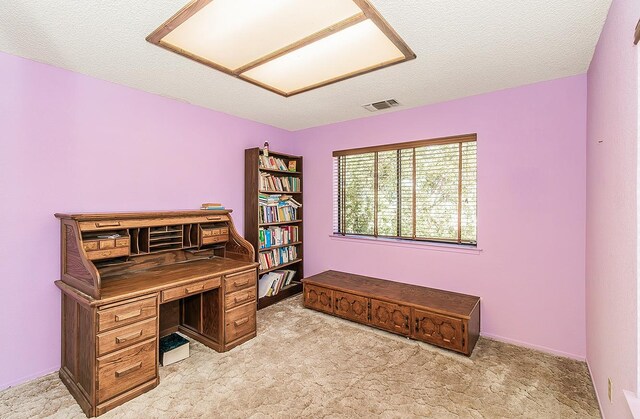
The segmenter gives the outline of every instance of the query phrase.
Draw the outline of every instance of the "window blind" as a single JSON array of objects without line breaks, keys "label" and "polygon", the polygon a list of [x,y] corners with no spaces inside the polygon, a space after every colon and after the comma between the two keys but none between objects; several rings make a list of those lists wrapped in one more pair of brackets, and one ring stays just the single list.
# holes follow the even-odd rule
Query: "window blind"
[{"label": "window blind", "polygon": [[334,234],[398,238],[410,240],[421,240],[474,245],[476,241],[477,161],[476,135],[463,136],[341,151],[334,152],[333,185],[334,189],[333,230]]}]

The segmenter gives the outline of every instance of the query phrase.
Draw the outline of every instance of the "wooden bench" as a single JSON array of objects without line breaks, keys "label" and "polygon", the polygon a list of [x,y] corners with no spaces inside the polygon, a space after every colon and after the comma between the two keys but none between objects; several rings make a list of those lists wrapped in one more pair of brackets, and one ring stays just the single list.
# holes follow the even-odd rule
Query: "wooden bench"
[{"label": "wooden bench", "polygon": [[479,297],[341,272],[335,271],[327,271],[322,273],[303,279],[305,307],[378,328],[468,355],[471,355],[480,333],[480,301]]}]

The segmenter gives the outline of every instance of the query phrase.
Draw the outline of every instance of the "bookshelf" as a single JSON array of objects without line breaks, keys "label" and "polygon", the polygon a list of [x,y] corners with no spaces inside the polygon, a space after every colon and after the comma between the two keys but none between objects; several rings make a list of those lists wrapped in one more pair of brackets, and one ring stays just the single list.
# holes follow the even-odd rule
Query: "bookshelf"
[{"label": "bookshelf", "polygon": [[[261,264],[258,271],[258,288],[262,277],[273,272],[277,273],[282,270],[293,271],[279,286],[276,293],[258,299],[258,309],[264,308],[302,291],[303,267],[303,161],[302,157],[276,152],[269,150],[270,161],[264,162],[263,149],[257,148],[245,149],[245,203],[244,236],[256,249],[256,261]],[[284,170],[289,167],[290,162],[295,162],[295,170]],[[281,211],[279,207],[291,207],[295,210],[287,208]],[[277,199],[277,194],[285,200]],[[288,285],[284,285],[287,280],[291,281]],[[272,235],[269,241],[267,234]],[[264,206],[270,207],[265,211]]]}]

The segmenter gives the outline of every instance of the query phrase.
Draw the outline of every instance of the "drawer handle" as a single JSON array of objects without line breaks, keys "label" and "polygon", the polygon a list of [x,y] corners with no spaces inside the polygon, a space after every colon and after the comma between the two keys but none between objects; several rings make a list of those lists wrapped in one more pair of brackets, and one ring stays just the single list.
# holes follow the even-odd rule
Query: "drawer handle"
[{"label": "drawer handle", "polygon": [[206,219],[208,220],[217,221],[222,220],[222,217],[220,216],[207,216]]},{"label": "drawer handle", "polygon": [[121,370],[117,370],[115,373],[116,378],[119,378],[130,373],[139,369],[142,367],[142,361],[139,361],[139,362],[135,364]]},{"label": "drawer handle", "polygon": [[234,297],[234,302],[237,303],[245,301],[249,299],[249,294],[246,294],[242,297]]},{"label": "drawer handle", "polygon": [[119,344],[123,343],[128,341],[139,337],[142,336],[143,330],[138,330],[140,331],[136,332],[123,336],[116,337],[116,343]]},{"label": "drawer handle", "polygon": [[118,322],[126,320],[133,318],[138,317],[142,314],[142,310],[140,307],[137,312],[135,311],[119,315],[120,314],[115,314],[115,321]]},{"label": "drawer handle", "polygon": [[248,284],[249,282],[248,278],[247,280],[246,280],[242,282],[233,281],[235,282],[233,283],[235,287],[240,287]]},{"label": "drawer handle", "polygon": [[95,224],[97,228],[108,227],[113,227],[120,226],[120,222],[96,222]]},{"label": "drawer handle", "polygon": [[195,286],[190,288],[188,287],[185,288],[185,292],[187,293],[191,293],[203,290],[204,288],[204,283]]},{"label": "drawer handle", "polygon": [[249,317],[244,317],[244,318],[234,321],[234,325],[237,327],[242,325],[248,322],[249,321]]}]

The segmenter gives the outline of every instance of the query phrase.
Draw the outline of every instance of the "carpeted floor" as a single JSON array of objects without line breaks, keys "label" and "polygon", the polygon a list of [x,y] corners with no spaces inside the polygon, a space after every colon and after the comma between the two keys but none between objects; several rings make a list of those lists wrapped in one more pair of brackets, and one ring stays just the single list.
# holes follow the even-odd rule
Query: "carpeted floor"
[{"label": "carpeted floor", "polygon": [[[219,354],[197,343],[191,345],[191,357],[179,363],[160,369],[161,383],[157,388],[109,412],[101,417],[133,418],[152,417],[175,418],[211,417],[234,418],[299,417],[318,418],[422,417],[443,418],[580,418],[600,417],[586,364],[482,338],[470,358],[302,308],[300,297],[295,297],[258,312],[258,337],[227,353]],[[84,415],[55,373],[0,393],[0,418],[58,417],[83,419]]]}]

